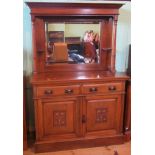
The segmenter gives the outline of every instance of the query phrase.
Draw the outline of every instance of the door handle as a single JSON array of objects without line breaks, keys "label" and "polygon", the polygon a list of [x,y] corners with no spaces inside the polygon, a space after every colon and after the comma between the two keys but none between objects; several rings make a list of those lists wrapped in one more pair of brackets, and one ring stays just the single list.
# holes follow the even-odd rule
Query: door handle
[{"label": "door handle", "polygon": [[86,123],[86,116],[84,115],[82,115],[82,123]]}]

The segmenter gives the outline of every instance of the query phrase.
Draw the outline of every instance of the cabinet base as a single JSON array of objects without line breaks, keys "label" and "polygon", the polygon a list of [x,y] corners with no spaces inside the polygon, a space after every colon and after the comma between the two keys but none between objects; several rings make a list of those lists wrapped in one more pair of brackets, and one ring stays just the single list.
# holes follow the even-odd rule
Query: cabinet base
[{"label": "cabinet base", "polygon": [[36,142],[35,145],[35,152],[38,153],[45,152],[56,151],[67,150],[83,148],[92,147],[105,146],[107,145],[120,144],[124,143],[124,135],[119,135],[117,136],[107,137],[101,138],[85,139],[87,138],[83,139],[80,139],[67,141],[55,142],[48,141],[44,142],[43,141],[41,142]]},{"label": "cabinet base", "polygon": [[131,131],[127,131],[129,132],[125,132],[124,138],[125,140],[125,142],[127,142],[131,140]]}]

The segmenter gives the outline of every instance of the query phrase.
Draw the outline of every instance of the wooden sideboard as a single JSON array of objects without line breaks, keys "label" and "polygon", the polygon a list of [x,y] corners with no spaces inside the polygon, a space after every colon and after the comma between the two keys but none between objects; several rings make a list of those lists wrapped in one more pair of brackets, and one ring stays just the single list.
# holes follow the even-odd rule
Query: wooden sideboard
[{"label": "wooden sideboard", "polygon": [[[118,74],[112,75],[105,72],[79,72],[77,73],[71,73],[66,75],[65,73],[60,73],[59,75],[43,74],[37,75],[33,77],[32,82],[33,83],[35,111],[36,125],[36,141],[35,146],[36,152],[53,151],[66,149],[70,149],[82,147],[102,146],[104,145],[124,143],[123,126],[124,98],[125,90],[125,81],[129,78],[123,74]],[[79,74],[85,77],[85,79],[81,78]]]},{"label": "wooden sideboard", "polygon": [[[31,82],[33,86],[33,93],[35,112],[35,122],[36,134],[35,151],[38,152],[53,151],[86,147],[100,146],[114,144],[119,144],[124,142],[124,131],[123,131],[125,87],[125,83],[129,78],[125,73],[116,73],[115,68],[116,42],[116,32],[119,9],[123,4],[75,3],[41,3],[27,2],[27,4],[31,10],[33,33],[33,44],[34,70]],[[46,21],[54,21],[59,22],[66,21],[79,22],[91,21],[89,22],[99,20],[101,24],[100,39],[100,63],[92,64],[67,64],[65,63],[46,65],[46,50],[45,25]]]}]

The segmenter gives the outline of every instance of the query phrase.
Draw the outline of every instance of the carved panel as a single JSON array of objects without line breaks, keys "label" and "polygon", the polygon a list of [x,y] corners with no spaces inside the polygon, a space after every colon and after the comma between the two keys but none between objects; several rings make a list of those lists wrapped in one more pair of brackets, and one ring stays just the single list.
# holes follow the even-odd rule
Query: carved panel
[{"label": "carved panel", "polygon": [[107,115],[108,109],[106,108],[97,108],[96,111],[96,123],[100,123],[107,122]]},{"label": "carved panel", "polygon": [[54,111],[53,114],[53,126],[56,127],[65,127],[66,125],[66,111]]}]

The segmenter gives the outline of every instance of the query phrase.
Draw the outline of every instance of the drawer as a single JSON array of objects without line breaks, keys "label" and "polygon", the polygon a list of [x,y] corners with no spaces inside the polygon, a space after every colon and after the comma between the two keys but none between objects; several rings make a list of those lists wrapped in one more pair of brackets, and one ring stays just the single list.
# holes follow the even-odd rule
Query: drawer
[{"label": "drawer", "polygon": [[113,92],[122,91],[124,90],[124,84],[122,83],[106,83],[104,84],[87,84],[83,85],[82,89],[82,93],[85,94],[102,93],[109,93]]},{"label": "drawer", "polygon": [[80,86],[78,85],[72,85],[70,86],[51,86],[47,87],[49,86],[43,87],[38,87],[37,90],[37,96],[48,97],[48,96],[59,95],[78,95],[80,92]]}]

